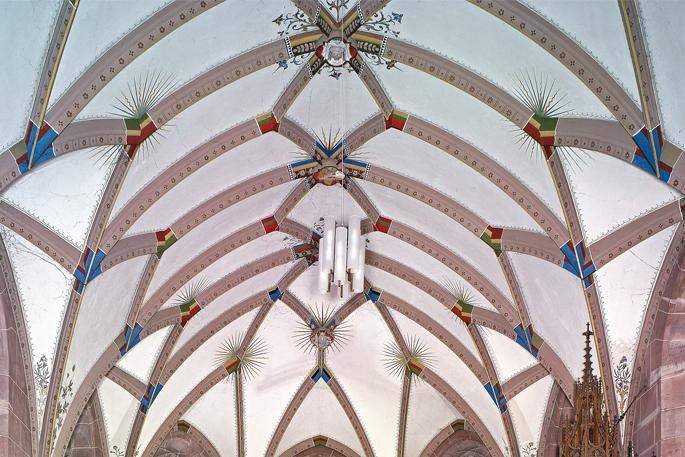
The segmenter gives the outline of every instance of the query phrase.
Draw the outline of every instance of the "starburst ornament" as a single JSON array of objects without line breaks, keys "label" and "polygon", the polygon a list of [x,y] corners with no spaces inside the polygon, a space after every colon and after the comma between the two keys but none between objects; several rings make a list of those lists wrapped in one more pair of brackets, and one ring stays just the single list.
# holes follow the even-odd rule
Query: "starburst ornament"
[{"label": "starburst ornament", "polygon": [[215,359],[218,365],[223,366],[230,376],[240,373],[245,380],[254,379],[266,362],[267,356],[267,348],[265,342],[260,338],[253,339],[245,344],[244,339],[244,335],[242,333],[233,335],[223,342],[217,350]]},{"label": "starburst ornament", "polygon": [[389,375],[401,378],[409,375],[413,379],[418,379],[426,367],[430,368],[434,362],[434,357],[431,350],[416,336],[410,336],[406,343],[406,352],[394,341],[386,345],[383,351],[383,363]]},{"label": "starburst ornament", "polygon": [[453,304],[450,311],[468,326],[471,322],[473,309],[477,302],[474,294],[464,285],[450,278],[444,277],[441,282],[443,287],[449,292],[453,299]]},{"label": "starburst ornament", "polygon": [[349,339],[350,332],[348,323],[339,321],[332,307],[321,304],[309,309],[309,321],[300,321],[298,328],[295,333],[298,347],[308,353],[315,351],[325,351],[330,348],[336,350],[340,350]]},{"label": "starburst ornament", "polygon": [[123,117],[126,128],[126,145],[110,145],[96,149],[95,154],[100,162],[106,165],[114,161],[120,153],[125,153],[132,159],[139,153],[145,156],[151,153],[159,143],[159,139],[164,136],[164,131],[169,125],[157,127],[149,116],[149,112],[170,93],[175,84],[174,78],[169,74],[159,71],[152,71],[133,79],[115,100],[113,107],[114,111],[110,114],[119,118]]},{"label": "starburst ornament", "polygon": [[531,118],[523,128],[516,128],[517,141],[524,150],[528,150],[531,154],[540,153],[548,160],[555,150],[565,157],[576,168],[580,168],[580,164],[587,164],[586,160],[589,156],[580,150],[555,144],[555,137],[558,118],[571,112],[567,98],[558,87],[555,80],[546,75],[525,71],[515,76],[514,94],[519,101],[532,112]]}]

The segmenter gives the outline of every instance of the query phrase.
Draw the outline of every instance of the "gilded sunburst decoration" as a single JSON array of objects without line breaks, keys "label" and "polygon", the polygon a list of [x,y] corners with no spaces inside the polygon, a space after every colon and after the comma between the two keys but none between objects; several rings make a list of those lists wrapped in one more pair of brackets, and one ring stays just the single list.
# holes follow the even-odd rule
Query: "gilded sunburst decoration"
[{"label": "gilded sunburst decoration", "polygon": [[307,353],[314,351],[319,352],[324,352],[330,348],[339,351],[349,341],[350,335],[349,323],[339,321],[332,306],[322,304],[318,304],[313,307],[309,307],[309,316],[308,321],[300,321],[297,329],[295,335],[298,347]]},{"label": "gilded sunburst decoration", "polygon": [[418,379],[425,368],[430,368],[434,365],[435,358],[431,350],[419,337],[412,335],[406,340],[406,352],[394,341],[385,345],[383,352],[383,363],[389,375],[397,377],[401,379],[406,376],[410,376],[414,379]]},{"label": "gilded sunburst decoration", "polygon": [[292,152],[298,160],[290,166],[294,178],[310,176],[314,183],[329,186],[344,183],[346,177],[363,177],[368,169],[368,165],[363,159],[368,155],[368,151],[360,149],[349,151],[347,144],[339,129],[334,131],[332,127],[327,131],[322,129],[320,133],[314,134],[315,140],[312,149],[302,149]]},{"label": "gilded sunburst decoration", "polygon": [[[312,75],[325,71],[332,79],[339,80],[344,71],[360,73],[364,63],[376,66],[383,66],[387,69],[400,69],[397,65],[397,61],[383,57],[380,47],[369,46],[365,44],[358,49],[354,43],[332,33],[331,26],[342,33],[343,23],[342,11],[349,9],[348,0],[327,0],[328,7],[335,13],[335,17],[329,19],[324,28],[319,17],[319,23],[299,9],[294,12],[281,14],[271,21],[281,29],[277,32],[279,37],[287,38],[292,35],[317,30],[322,26],[330,38],[322,44],[318,45],[313,53],[311,49],[291,54],[288,59],[280,60],[276,69],[286,70],[290,64],[298,66],[304,64],[310,65]],[[404,13],[380,11],[368,18],[358,26],[359,30],[397,38],[400,34],[398,27],[402,22]],[[366,60],[356,56],[360,53],[365,54]]]},{"label": "gilded sunburst decoration", "polygon": [[152,71],[134,77],[114,100],[113,111],[109,114],[117,118],[123,118],[126,126],[127,144],[110,145],[95,149],[94,156],[104,167],[116,160],[119,154],[125,152],[131,159],[138,155],[147,156],[153,152],[164,134],[164,130],[172,126],[168,123],[158,128],[148,115],[149,111],[170,94],[176,83],[175,79],[171,74],[160,71]]},{"label": "gilded sunburst decoration", "polygon": [[450,310],[454,315],[467,325],[471,324],[472,311],[477,302],[475,294],[471,292],[467,286],[451,278],[445,277],[441,281],[443,287],[449,292],[453,300],[453,304]]},{"label": "gilded sunburst decoration", "polygon": [[268,350],[265,342],[260,338],[255,338],[248,342],[244,342],[244,333],[239,333],[231,336],[224,341],[217,349],[215,359],[218,366],[223,366],[231,377],[240,372],[242,379],[249,380],[255,378],[266,363]]},{"label": "gilded sunburst decoration", "polygon": [[554,144],[554,136],[559,117],[572,113],[568,99],[558,86],[555,80],[546,74],[540,74],[530,71],[522,71],[514,76],[514,86],[513,91],[516,98],[533,113],[528,123],[522,128],[517,127],[515,131],[517,140],[522,149],[529,151],[533,158],[539,154],[548,159],[554,149],[564,156],[573,168],[579,169],[586,164],[590,156],[582,150]]}]

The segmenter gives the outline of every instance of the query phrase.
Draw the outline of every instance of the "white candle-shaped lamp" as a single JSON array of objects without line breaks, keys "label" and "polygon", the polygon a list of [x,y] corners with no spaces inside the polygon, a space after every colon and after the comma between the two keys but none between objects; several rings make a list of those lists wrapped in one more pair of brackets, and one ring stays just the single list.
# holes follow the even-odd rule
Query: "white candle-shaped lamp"
[{"label": "white candle-shaped lamp", "polygon": [[360,293],[364,291],[364,281],[365,261],[366,241],[363,237],[360,240],[360,246],[358,259],[358,263],[356,271],[352,275],[352,289],[354,293]]},{"label": "white candle-shaped lamp", "polygon": [[[347,250],[347,229],[344,227],[337,227],[335,234],[335,248],[334,271],[334,282],[337,286],[342,288],[347,279],[346,277],[347,271],[346,272]],[[341,296],[342,294],[342,289],[341,290]]]},{"label": "white candle-shaped lamp", "polygon": [[319,271],[318,284],[319,292],[323,294],[328,293],[331,279],[331,273],[333,268],[335,240],[335,219],[332,217],[324,217],[324,232],[319,244]]},{"label": "white candle-shaped lamp", "polygon": [[[318,289],[320,294],[325,294],[329,292],[330,276],[330,272],[321,266],[322,264],[320,260],[320,268],[318,274]],[[320,240],[323,241],[323,238]]]},{"label": "white candle-shaped lamp", "polygon": [[359,216],[350,216],[348,224],[348,234],[347,257],[347,267],[350,273],[354,273],[357,271],[359,263],[359,256],[361,240],[361,231],[360,227],[361,219]]},{"label": "white candle-shaped lamp", "polygon": [[325,241],[323,244],[323,254],[324,266],[328,272],[333,271],[336,228],[335,218],[331,216],[324,217],[324,237]]}]

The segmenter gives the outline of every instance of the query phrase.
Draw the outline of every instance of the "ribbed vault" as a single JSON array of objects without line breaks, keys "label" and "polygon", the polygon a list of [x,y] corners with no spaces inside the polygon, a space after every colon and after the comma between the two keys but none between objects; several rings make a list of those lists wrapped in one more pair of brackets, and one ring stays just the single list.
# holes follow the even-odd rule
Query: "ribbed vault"
[{"label": "ribbed vault", "polygon": [[[619,48],[628,56],[617,75],[592,53],[595,43],[579,41],[525,2],[435,2],[419,6],[410,1],[270,0],[248,11],[231,0],[165,0],[145,18],[124,10],[113,28],[128,27],[69,82],[81,43],[69,39],[93,28],[79,0],[56,0],[49,5],[56,19],[40,65],[25,69],[36,76],[24,138],[0,151],[3,292],[0,306],[10,377],[21,392],[23,439],[13,445],[24,455],[49,457],[88,448],[103,455],[378,456],[525,455],[535,447],[542,456],[555,452],[558,416],[569,404],[581,366],[582,330],[589,321],[595,334],[594,359],[605,389],[605,406],[611,416],[628,415],[621,446],[636,440],[637,420],[627,406],[644,393],[642,373],[657,311],[682,245],[684,175],[680,132],[660,116],[660,100],[639,3],[620,0],[614,20],[624,24]],[[365,291],[343,299],[319,294],[315,283],[322,216],[362,216],[362,231],[368,243]],[[494,65],[461,60],[430,28],[460,11],[489,25],[482,36],[535,65],[508,77],[482,71]],[[318,359],[294,342],[299,327],[311,321],[318,307],[324,307],[347,332],[349,341]],[[388,348],[409,359],[418,342],[430,355],[414,378],[395,379],[383,365]],[[227,346],[241,356],[258,346],[259,364],[254,376],[243,379],[216,358]],[[79,178],[80,162],[101,161],[92,179],[99,187],[60,197],[61,181]],[[332,66],[320,50],[336,36],[355,49],[343,66]],[[584,172],[608,175],[604,195],[588,200]],[[39,264],[54,267],[43,275],[47,290],[61,290],[59,300],[38,293],[30,272]],[[59,204],[61,197],[83,201],[82,210],[57,217],[40,208]],[[176,74],[164,64],[181,60],[205,56],[208,65]],[[38,301],[55,301],[44,314],[60,325],[40,327]],[[343,177],[323,179],[321,162],[332,159]],[[67,230],[73,220],[88,222],[84,237]],[[624,289],[644,298],[626,305],[617,298]],[[566,89],[570,100],[562,109],[549,108]],[[488,43],[465,43],[487,59]],[[627,284],[618,270],[628,268],[639,284]],[[239,29],[242,14],[261,31]],[[616,203],[621,207],[603,218],[602,209]],[[224,36],[214,30],[218,20],[229,29]],[[189,37],[206,33],[212,45]]]}]

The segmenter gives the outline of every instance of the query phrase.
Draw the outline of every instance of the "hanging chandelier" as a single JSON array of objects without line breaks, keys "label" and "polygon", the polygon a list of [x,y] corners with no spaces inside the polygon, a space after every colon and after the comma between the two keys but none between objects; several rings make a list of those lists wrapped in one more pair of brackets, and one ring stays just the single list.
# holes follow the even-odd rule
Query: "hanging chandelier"
[{"label": "hanging chandelier", "polygon": [[358,293],[362,292],[364,287],[364,272],[366,243],[361,236],[361,218],[357,216],[349,216],[347,228],[341,224],[337,224],[333,216],[324,217],[324,233],[320,241],[319,258],[319,271],[318,286],[320,294],[326,294],[334,290],[340,298],[344,298],[349,292]]}]

